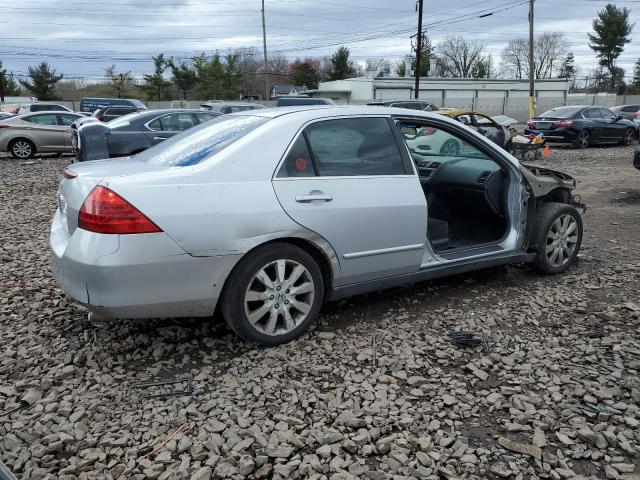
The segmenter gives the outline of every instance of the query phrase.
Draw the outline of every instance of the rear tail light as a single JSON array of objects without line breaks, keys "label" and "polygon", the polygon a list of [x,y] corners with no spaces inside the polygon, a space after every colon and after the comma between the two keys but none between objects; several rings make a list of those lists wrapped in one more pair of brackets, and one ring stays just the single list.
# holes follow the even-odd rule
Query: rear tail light
[{"label": "rear tail light", "polygon": [[77,173],[73,171],[68,168],[65,168],[63,171],[63,177],[67,179],[73,179],[77,177]]},{"label": "rear tail light", "polygon": [[10,125],[2,124],[0,124],[0,128],[10,128]]},{"label": "rear tail light", "polygon": [[554,122],[551,127],[554,128],[567,128],[571,126],[573,122],[571,121],[573,120],[560,120],[562,121]]},{"label": "rear tail light", "polygon": [[103,186],[98,186],[93,189],[85,200],[80,210],[78,218],[78,227],[82,229],[97,233],[110,234],[132,234],[161,232],[162,230],[134,206],[119,195],[108,188]]}]

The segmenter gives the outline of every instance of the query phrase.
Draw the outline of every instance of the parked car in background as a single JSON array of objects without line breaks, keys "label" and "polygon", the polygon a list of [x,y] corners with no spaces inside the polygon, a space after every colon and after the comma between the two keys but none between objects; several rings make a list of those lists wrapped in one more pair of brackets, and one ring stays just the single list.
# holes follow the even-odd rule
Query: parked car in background
[{"label": "parked car in background", "polygon": [[505,148],[510,139],[509,128],[500,124],[490,117],[481,113],[450,109],[452,110],[438,110],[436,113],[447,116],[456,120],[466,125],[492,141],[501,147]]},{"label": "parked car in background", "polygon": [[[232,329],[247,340],[272,346],[297,338],[315,321],[325,301],[498,265],[531,262],[541,273],[562,273],[574,262],[582,241],[581,205],[573,201],[574,178],[548,169],[522,166],[517,160],[483,136],[444,116],[404,109],[357,106],[338,106],[323,108],[266,109],[220,116],[130,158],[75,164],[64,170],[50,236],[54,275],[64,291],[87,307],[95,319],[211,316],[218,307]],[[459,153],[441,152],[430,143],[437,135],[461,144]]]},{"label": "parked car in background", "polygon": [[76,161],[85,161],[113,157],[127,156],[136,154],[179,133],[219,116],[219,113],[199,110],[173,109],[166,110],[149,110],[127,115],[107,123],[81,121],[73,124],[71,134],[71,140]]},{"label": "parked car in background", "polygon": [[589,106],[563,106],[551,109],[539,116],[529,120],[524,131],[525,134],[537,135],[542,134],[547,142],[564,143],[571,143],[576,148],[586,148],[592,144],[611,143],[619,143],[625,145],[630,145],[636,137],[636,129],[634,123],[614,114],[609,108]]},{"label": "parked car in background", "polygon": [[129,114],[148,110],[146,106],[109,106],[102,108],[98,109],[93,112],[93,116],[100,121],[105,122],[109,122],[115,119]]},{"label": "parked car in background", "polygon": [[0,120],[0,151],[9,152],[14,158],[27,159],[37,153],[68,152],[72,151],[71,138],[71,123],[83,117],[75,113],[55,112],[43,112],[16,116]]},{"label": "parked car in background", "polygon": [[296,106],[327,105],[335,105],[335,102],[331,99],[327,98],[315,97],[304,97],[284,96],[282,97],[278,97],[276,101],[276,107],[292,106]]},{"label": "parked car in background", "polygon": [[394,100],[390,101],[371,102],[366,105],[386,106],[388,107],[405,108],[414,110],[431,111],[435,111],[439,110],[437,106],[429,102],[420,100]]},{"label": "parked car in background", "polygon": [[226,114],[262,108],[265,106],[256,103],[238,102],[207,102],[201,105],[201,109],[204,110],[214,112],[220,114]]},{"label": "parked car in background", "polygon": [[57,111],[72,112],[72,110],[65,106],[60,104],[52,103],[40,102],[36,102],[38,103],[22,104],[18,110],[17,114],[19,115],[29,113],[41,112],[46,111]]},{"label": "parked car in background", "polygon": [[107,98],[81,98],[79,106],[79,110],[82,112],[93,112],[98,109],[113,106],[135,107],[140,108],[146,108],[146,105],[142,101],[135,99]]},{"label": "parked car in background", "polygon": [[616,116],[620,116],[625,119],[633,121],[637,112],[640,110],[640,104],[634,104],[630,105],[622,105],[618,106],[610,107],[610,109]]}]

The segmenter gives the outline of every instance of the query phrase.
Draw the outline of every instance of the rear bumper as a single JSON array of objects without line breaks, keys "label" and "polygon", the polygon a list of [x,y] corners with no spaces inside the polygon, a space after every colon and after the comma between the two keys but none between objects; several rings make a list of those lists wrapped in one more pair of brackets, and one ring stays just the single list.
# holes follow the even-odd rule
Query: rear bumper
[{"label": "rear bumper", "polygon": [[104,235],[77,229],[71,235],[65,230],[58,210],[53,220],[50,238],[54,276],[63,290],[76,300],[88,307],[90,311],[104,318],[153,318],[209,316],[213,314],[225,280],[240,256],[230,255],[203,257],[194,257],[187,254],[165,233],[126,235]]},{"label": "rear bumper", "polygon": [[545,130],[533,129],[528,127],[524,129],[525,136],[530,134],[535,135],[543,134],[545,141],[552,143],[571,143],[575,141],[578,137],[579,132],[575,130],[569,129],[561,129]]}]

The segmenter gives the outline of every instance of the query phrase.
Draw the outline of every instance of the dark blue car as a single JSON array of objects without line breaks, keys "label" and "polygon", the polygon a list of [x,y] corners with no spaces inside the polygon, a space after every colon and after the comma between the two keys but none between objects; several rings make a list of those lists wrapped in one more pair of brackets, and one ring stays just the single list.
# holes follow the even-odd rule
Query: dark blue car
[{"label": "dark blue car", "polygon": [[556,143],[571,143],[576,148],[586,148],[592,144],[615,143],[630,145],[636,137],[636,131],[634,123],[615,114],[607,108],[594,106],[565,106],[551,109],[539,116],[529,120],[524,133],[536,135],[542,133],[547,142]]}]

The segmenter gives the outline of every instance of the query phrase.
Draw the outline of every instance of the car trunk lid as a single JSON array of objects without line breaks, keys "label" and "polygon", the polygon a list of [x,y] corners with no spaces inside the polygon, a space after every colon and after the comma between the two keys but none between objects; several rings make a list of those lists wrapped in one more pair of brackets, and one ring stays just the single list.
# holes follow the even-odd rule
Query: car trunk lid
[{"label": "car trunk lid", "polygon": [[77,227],[78,215],[84,201],[92,190],[98,185],[111,178],[166,170],[166,166],[142,162],[128,157],[123,159],[102,160],[70,165],[64,171],[58,194],[58,207],[65,222],[65,227],[68,233],[72,234]]}]

